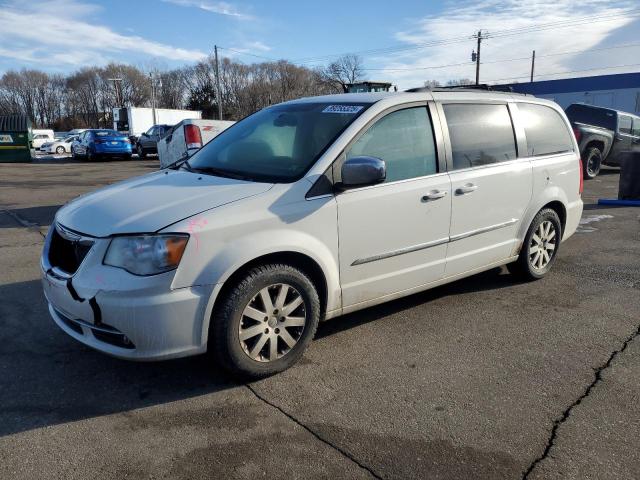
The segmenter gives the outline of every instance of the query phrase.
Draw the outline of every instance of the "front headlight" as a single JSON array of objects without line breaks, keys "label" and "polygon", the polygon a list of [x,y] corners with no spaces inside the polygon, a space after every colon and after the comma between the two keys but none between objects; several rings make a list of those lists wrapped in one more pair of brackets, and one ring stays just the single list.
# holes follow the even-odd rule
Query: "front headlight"
[{"label": "front headlight", "polygon": [[119,236],[112,239],[104,258],[103,264],[124,269],[135,275],[153,275],[169,271],[178,267],[189,237],[187,234],[160,234],[154,235]]}]

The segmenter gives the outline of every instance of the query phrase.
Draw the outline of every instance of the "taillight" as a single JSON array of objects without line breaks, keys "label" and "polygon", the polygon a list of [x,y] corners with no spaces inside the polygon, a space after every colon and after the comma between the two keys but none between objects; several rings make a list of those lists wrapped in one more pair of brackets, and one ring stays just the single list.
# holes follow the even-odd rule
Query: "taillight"
[{"label": "taillight", "polygon": [[202,139],[200,130],[198,126],[193,124],[189,124],[184,127],[186,144],[188,149],[195,148],[202,148]]},{"label": "taillight", "polygon": [[584,176],[583,163],[581,158],[579,156],[579,192],[580,196],[583,192],[584,184]]},{"label": "taillight", "polygon": [[574,127],[573,128],[573,132],[577,142],[579,143],[581,138],[582,133],[581,132],[578,128]]},{"label": "taillight", "polygon": [[95,142],[96,144],[100,144],[107,143],[104,140],[96,139]]}]

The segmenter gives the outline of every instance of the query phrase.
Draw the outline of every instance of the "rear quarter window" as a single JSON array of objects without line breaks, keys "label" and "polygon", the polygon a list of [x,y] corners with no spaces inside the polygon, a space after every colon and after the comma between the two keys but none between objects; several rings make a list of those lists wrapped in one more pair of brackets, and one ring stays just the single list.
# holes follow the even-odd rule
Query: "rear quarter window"
[{"label": "rear quarter window", "polygon": [[524,103],[518,103],[519,116],[524,128],[527,144],[527,156],[534,156],[549,155],[573,151],[573,141],[572,134],[562,116],[553,108],[543,105]]}]

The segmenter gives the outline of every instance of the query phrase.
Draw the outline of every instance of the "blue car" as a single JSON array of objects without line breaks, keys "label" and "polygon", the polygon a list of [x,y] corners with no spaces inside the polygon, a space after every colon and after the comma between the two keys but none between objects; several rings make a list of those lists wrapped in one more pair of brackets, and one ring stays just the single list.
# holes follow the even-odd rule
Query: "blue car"
[{"label": "blue car", "polygon": [[105,129],[89,129],[81,133],[78,138],[72,145],[72,154],[73,158],[84,158],[88,160],[92,160],[109,157],[121,157],[125,159],[131,159],[132,151],[132,146],[128,137],[124,134],[115,130]]}]

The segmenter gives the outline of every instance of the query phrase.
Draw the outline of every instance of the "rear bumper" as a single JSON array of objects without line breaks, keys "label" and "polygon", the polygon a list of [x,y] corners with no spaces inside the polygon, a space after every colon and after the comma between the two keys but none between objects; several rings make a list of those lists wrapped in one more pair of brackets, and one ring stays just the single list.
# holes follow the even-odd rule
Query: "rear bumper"
[{"label": "rear bumper", "polygon": [[566,218],[564,231],[562,240],[565,240],[575,233],[581,219],[583,211],[583,203],[581,199],[579,199],[567,205],[566,212]]},{"label": "rear bumper", "polygon": [[109,156],[117,156],[130,155],[132,154],[132,150],[131,146],[119,148],[110,148],[103,146],[95,145],[93,151],[96,155]]}]

